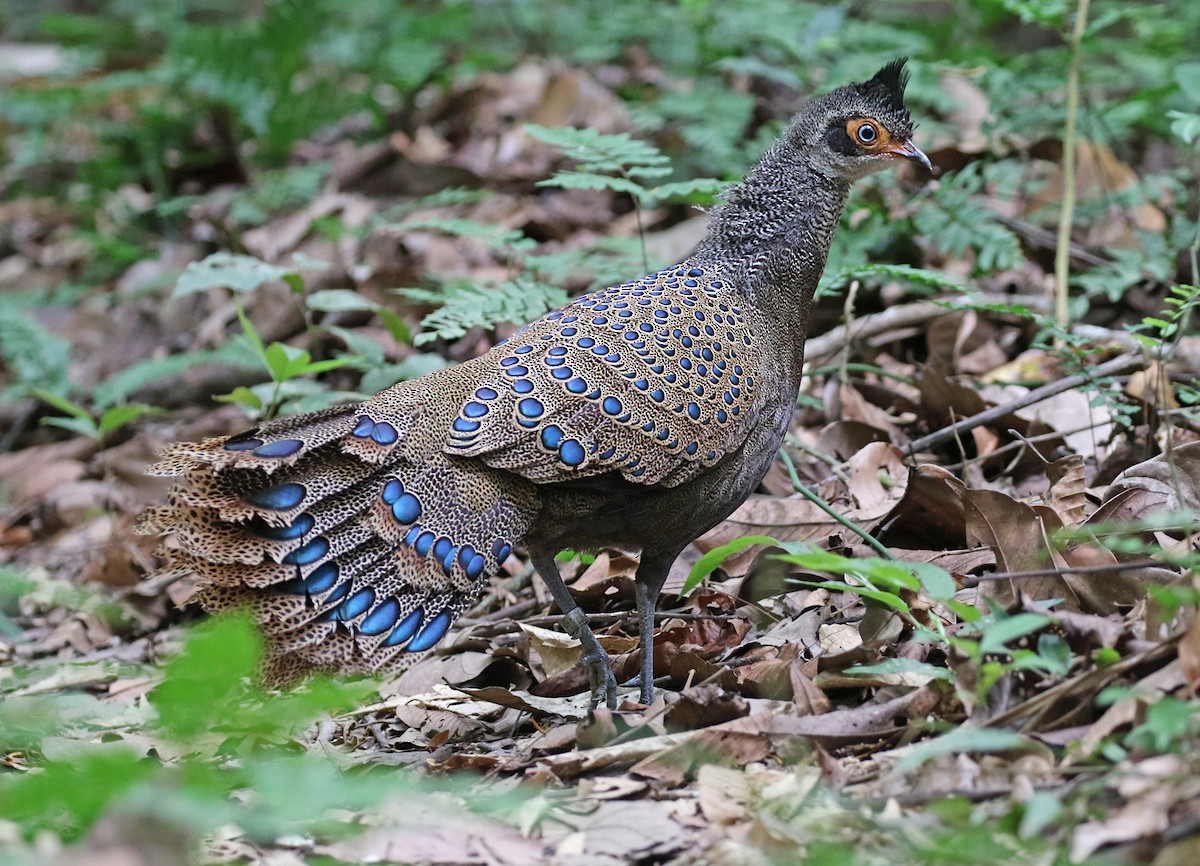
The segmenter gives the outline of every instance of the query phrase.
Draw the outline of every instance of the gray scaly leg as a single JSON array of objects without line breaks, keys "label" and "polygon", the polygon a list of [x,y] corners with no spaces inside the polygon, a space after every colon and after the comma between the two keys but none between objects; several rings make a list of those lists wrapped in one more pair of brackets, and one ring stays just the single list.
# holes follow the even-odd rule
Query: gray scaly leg
[{"label": "gray scaly leg", "polygon": [[640,702],[645,705],[652,703],[654,696],[654,623],[657,600],[668,575],[670,567],[677,554],[666,557],[649,555],[644,552],[635,577],[636,600],[640,630],[639,638],[641,651]]},{"label": "gray scaly leg", "polygon": [[591,705],[594,709],[603,700],[608,708],[615,709],[617,705],[617,684],[608,655],[599,643],[588,623],[586,615],[578,605],[563,581],[553,556],[534,554],[531,559],[535,567],[563,614],[563,623],[569,634],[578,639],[585,652],[578,665],[587,668],[592,691]]}]

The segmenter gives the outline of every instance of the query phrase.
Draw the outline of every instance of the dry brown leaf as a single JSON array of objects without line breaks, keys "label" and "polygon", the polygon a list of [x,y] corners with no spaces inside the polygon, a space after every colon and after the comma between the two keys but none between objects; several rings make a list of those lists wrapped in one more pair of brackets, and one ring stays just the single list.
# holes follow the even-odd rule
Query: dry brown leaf
[{"label": "dry brown leaf", "polygon": [[958,478],[944,468],[931,464],[923,464],[912,470],[902,498],[882,520],[878,537],[888,545],[911,548],[960,548],[966,546],[966,533],[963,500],[968,488]]},{"label": "dry brown leaf", "polygon": [[1141,490],[1150,495],[1136,512],[1136,516],[1141,517],[1160,509],[1169,511],[1190,510],[1200,510],[1200,442],[1191,442],[1131,467],[1120,474],[1110,486],[1106,498],[1106,502],[1127,490]]},{"label": "dry brown leaf", "polygon": [[422,795],[421,799],[409,798],[385,810],[395,812],[395,819],[386,826],[371,828],[361,835],[316,846],[313,853],[346,863],[402,863],[423,866],[450,864],[471,864],[475,866],[523,866],[544,861],[547,851],[542,842],[524,837],[519,830],[478,812],[463,808],[462,804],[449,797]]},{"label": "dry brown leaf", "polygon": [[1065,526],[1072,527],[1080,525],[1085,520],[1087,503],[1084,458],[1080,455],[1069,455],[1058,459],[1048,465],[1047,474],[1051,482],[1050,497],[1050,505],[1057,513]]},{"label": "dry brown leaf", "polygon": [[841,460],[846,460],[872,442],[888,442],[888,433],[882,429],[860,421],[839,419],[823,427],[818,436],[817,447],[821,452],[834,456]]},{"label": "dry brown leaf", "polygon": [[[1162,211],[1150,201],[1142,200],[1131,208],[1120,203],[1118,193],[1135,188],[1140,182],[1134,170],[1115,156],[1111,148],[1100,142],[1081,139],[1076,142],[1074,186],[1080,202],[1109,204],[1108,218],[1094,220],[1086,238],[1087,246],[1095,248],[1113,246],[1138,247],[1138,242],[1132,228],[1161,234],[1166,228],[1166,219]],[[1023,216],[1056,211],[1063,196],[1064,175],[1060,160],[1051,165],[1048,179],[1023,207]]]},{"label": "dry brown leaf", "polygon": [[1194,694],[1200,690],[1200,616],[1196,616],[1186,632],[1182,635],[1178,644],[1178,655],[1180,664],[1186,679],[1189,690]]},{"label": "dry brown leaf", "polygon": [[906,488],[909,472],[903,461],[903,455],[899,448],[889,443],[872,441],[848,460],[847,489],[855,504],[854,508],[847,512],[846,516],[861,526],[873,526],[892,509],[903,496]]}]

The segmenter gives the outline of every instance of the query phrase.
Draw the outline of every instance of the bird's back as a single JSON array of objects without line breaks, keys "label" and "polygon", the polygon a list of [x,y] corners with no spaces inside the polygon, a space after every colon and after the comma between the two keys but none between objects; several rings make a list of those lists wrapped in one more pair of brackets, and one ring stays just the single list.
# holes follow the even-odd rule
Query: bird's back
[{"label": "bird's back", "polygon": [[700,532],[714,521],[712,506],[728,514],[746,494],[732,489],[705,508],[685,501],[704,473],[728,473],[761,412],[761,351],[737,288],[704,269],[687,263],[579,298],[535,321],[478,359],[388,388],[362,404],[265,424],[235,437],[169,446],[154,473],[181,476],[168,505],[146,513],[142,531],[175,534],[179,548],[167,551],[175,568],[200,575],[209,607],[251,604],[271,638],[275,679],[313,668],[372,670],[404,665],[439,640],[526,535],[578,547],[612,544],[641,547],[645,528],[674,536]]}]

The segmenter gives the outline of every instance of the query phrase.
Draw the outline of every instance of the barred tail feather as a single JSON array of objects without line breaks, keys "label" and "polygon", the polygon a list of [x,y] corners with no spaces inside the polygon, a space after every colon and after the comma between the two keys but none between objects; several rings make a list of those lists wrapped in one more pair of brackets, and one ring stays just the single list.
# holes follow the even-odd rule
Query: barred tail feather
[{"label": "barred tail feather", "polygon": [[433,647],[502,565],[536,513],[537,497],[531,482],[442,452],[439,434],[419,425],[419,410],[395,397],[385,417],[376,406],[368,416],[360,405],[270,423],[234,437],[169,446],[154,472],[179,477],[166,506],[146,510],[137,529],[146,534],[174,534],[175,546],[164,551],[169,572],[193,572],[201,581],[200,601],[213,611],[242,605],[251,609],[269,642],[264,678],[279,683],[313,670],[372,671],[403,668]]}]

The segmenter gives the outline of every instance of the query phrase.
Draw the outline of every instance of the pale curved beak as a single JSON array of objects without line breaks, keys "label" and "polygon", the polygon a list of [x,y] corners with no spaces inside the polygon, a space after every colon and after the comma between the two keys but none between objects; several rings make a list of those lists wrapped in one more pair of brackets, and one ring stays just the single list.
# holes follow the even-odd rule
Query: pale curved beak
[{"label": "pale curved beak", "polygon": [[908,159],[921,164],[928,170],[932,172],[933,167],[927,155],[918,147],[910,141],[906,141],[902,144],[891,148],[888,152],[891,156]]}]

